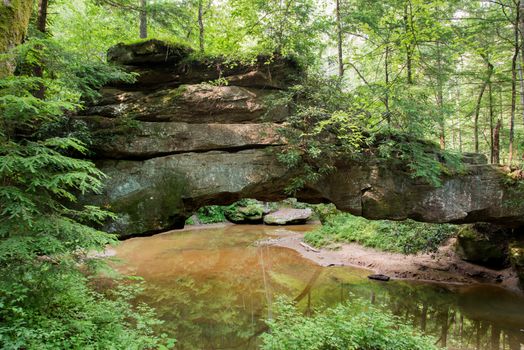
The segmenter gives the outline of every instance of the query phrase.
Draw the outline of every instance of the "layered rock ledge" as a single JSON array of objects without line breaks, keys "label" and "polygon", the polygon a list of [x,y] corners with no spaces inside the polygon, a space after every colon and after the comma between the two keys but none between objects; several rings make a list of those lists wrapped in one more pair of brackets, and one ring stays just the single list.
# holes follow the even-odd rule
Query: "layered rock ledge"
[{"label": "layered rock ledge", "polygon": [[[277,131],[288,116],[287,108],[271,108],[271,101],[279,98],[279,93],[302,74],[299,67],[293,60],[281,57],[261,57],[252,64],[214,60],[195,61],[189,49],[153,40],[131,45],[119,45],[110,51],[109,59],[140,75],[134,84],[116,82],[102,90],[102,99],[78,118],[86,121],[94,135],[97,166],[108,175],[103,193],[85,199],[117,212],[119,218],[106,228],[123,236],[146,234],[183,226],[185,219],[201,206],[213,204],[228,204],[242,198],[254,198],[267,201],[276,201],[286,198],[284,189],[294,174],[279,162],[276,157],[285,142]],[[439,223],[490,222],[508,226],[524,225],[524,206],[521,193],[515,186],[508,185],[506,173],[502,168],[485,164],[476,157],[469,157],[466,174],[444,177],[442,186],[437,188],[412,178],[410,174],[372,159],[357,163],[341,161],[335,173],[327,175],[316,183],[307,185],[297,196],[302,202],[333,202],[339,209],[372,219],[411,219]]]}]

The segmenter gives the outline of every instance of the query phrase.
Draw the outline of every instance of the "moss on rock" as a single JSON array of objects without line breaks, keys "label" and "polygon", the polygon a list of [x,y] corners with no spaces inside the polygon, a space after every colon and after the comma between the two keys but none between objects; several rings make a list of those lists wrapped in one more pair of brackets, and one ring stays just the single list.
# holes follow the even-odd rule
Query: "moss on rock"
[{"label": "moss on rock", "polygon": [[179,62],[189,57],[189,56],[194,50],[188,46],[178,43],[170,43],[151,38],[150,40],[140,41],[133,43],[120,43],[112,47],[108,51],[108,61],[125,65],[157,64]]},{"label": "moss on rock", "polygon": [[456,248],[457,252],[462,259],[476,264],[493,268],[502,268],[508,266],[508,239],[505,231],[498,227],[487,224],[477,224],[473,225],[464,225],[459,231],[457,238],[457,244]]},{"label": "moss on rock", "polygon": [[509,256],[511,264],[517,273],[520,281],[521,285],[524,285],[524,242],[512,242],[509,247]]},{"label": "moss on rock", "polygon": [[227,220],[236,224],[247,223],[251,224],[262,223],[263,217],[265,213],[264,208],[260,203],[254,203],[246,206],[233,207],[225,211],[225,215]]},{"label": "moss on rock", "polygon": [[[0,53],[5,53],[20,43],[21,43],[26,33],[32,11],[33,0],[9,0],[7,1],[3,1],[0,5]],[[0,79],[9,75],[14,71],[14,64],[8,59],[1,58],[0,61]]]},{"label": "moss on rock", "polygon": [[114,201],[109,205],[110,209],[118,213],[117,219],[110,224],[109,231],[118,233],[122,236],[129,236],[173,228],[183,227],[186,218],[184,205],[182,199],[184,188],[187,186],[184,177],[174,174],[170,176],[165,176],[158,180],[154,185],[132,193],[126,196],[121,197]]}]

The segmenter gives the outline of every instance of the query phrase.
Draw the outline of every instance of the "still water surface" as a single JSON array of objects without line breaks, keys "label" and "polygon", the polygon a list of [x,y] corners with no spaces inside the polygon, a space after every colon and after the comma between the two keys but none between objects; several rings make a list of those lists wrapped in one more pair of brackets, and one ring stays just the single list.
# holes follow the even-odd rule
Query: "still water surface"
[{"label": "still water surface", "polygon": [[163,331],[177,338],[177,349],[257,349],[261,341],[256,337],[265,330],[263,319],[271,316],[273,302],[281,294],[297,300],[303,312],[311,312],[316,308],[358,298],[366,299],[392,312],[424,332],[434,336],[438,343],[452,349],[477,349],[481,350],[520,349],[524,341],[524,297],[496,287],[486,285],[456,286],[404,281],[378,282],[366,279],[370,271],[349,267],[321,267],[303,258],[296,252],[285,248],[254,245],[257,240],[310,230],[312,226],[305,225],[282,228],[265,226],[229,225],[228,226],[172,232],[145,238],[136,238],[125,241],[117,248],[117,256],[121,259],[119,270],[125,273],[143,277],[146,282],[146,289],[141,299],[157,310],[160,318],[164,320]]}]

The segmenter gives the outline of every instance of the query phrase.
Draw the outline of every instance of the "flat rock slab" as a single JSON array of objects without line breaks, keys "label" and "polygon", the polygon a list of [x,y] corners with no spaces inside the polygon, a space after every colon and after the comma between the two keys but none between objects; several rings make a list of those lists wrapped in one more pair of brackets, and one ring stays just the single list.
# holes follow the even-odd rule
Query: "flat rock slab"
[{"label": "flat rock slab", "polygon": [[264,223],[268,225],[282,225],[303,224],[307,222],[311,217],[313,213],[311,209],[308,208],[304,209],[300,209],[284,208],[279,210],[268,215],[264,216]]}]

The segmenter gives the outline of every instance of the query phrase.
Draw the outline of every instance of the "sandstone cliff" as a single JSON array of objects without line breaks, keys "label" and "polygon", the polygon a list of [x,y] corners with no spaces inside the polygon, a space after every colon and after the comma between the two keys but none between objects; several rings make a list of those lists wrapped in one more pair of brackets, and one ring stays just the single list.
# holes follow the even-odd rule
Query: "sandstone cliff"
[{"label": "sandstone cliff", "polygon": [[[268,108],[272,100],[278,99],[280,90],[288,86],[302,74],[297,64],[291,59],[261,57],[251,64],[213,60],[194,61],[190,49],[153,40],[132,45],[119,45],[109,51],[109,59],[140,75],[134,84],[115,83],[103,89],[100,101],[77,117],[87,122],[94,134],[97,165],[109,176],[103,193],[89,199],[118,213],[119,218],[107,228],[124,236],[149,233],[183,226],[185,218],[202,205],[227,204],[242,198],[255,198],[263,200],[279,200],[286,197],[283,189],[293,175],[274,157],[284,142],[277,131],[289,114],[286,108]],[[339,209],[374,219],[413,219],[422,221],[459,223],[482,221],[514,226],[524,224],[524,209],[519,191],[506,184],[504,171],[500,168],[484,164],[470,164],[466,174],[445,178],[441,187],[437,188],[411,178],[409,174],[372,159],[358,163],[341,161],[336,172],[303,189],[297,196],[305,202],[333,202]]]}]

